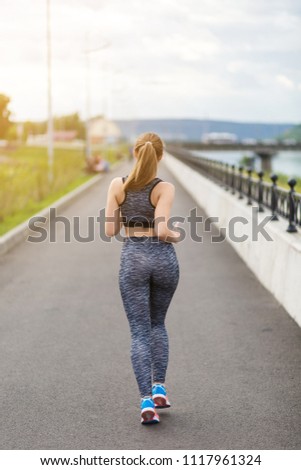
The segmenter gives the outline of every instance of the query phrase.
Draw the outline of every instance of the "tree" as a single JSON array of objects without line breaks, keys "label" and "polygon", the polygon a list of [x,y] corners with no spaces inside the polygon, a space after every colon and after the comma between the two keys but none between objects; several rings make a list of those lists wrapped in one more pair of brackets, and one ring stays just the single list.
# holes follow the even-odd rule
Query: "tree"
[{"label": "tree", "polygon": [[288,130],[280,136],[280,140],[287,139],[292,139],[299,143],[301,142],[301,124],[298,124]]},{"label": "tree", "polygon": [[73,130],[77,132],[77,137],[80,138],[84,138],[85,134],[85,127],[83,122],[81,121],[78,113],[72,113],[74,114],[64,115],[59,117],[55,117],[54,120],[54,126],[55,130]]},{"label": "tree", "polygon": [[23,139],[26,143],[26,141],[29,135],[45,134],[47,131],[47,122],[45,121],[34,122],[30,121],[25,121],[23,124]]},{"label": "tree", "polygon": [[8,109],[8,106],[10,102],[10,98],[5,95],[1,94],[0,95],[0,139],[4,139],[5,138],[10,127],[12,123],[11,124],[10,117],[11,113]]}]

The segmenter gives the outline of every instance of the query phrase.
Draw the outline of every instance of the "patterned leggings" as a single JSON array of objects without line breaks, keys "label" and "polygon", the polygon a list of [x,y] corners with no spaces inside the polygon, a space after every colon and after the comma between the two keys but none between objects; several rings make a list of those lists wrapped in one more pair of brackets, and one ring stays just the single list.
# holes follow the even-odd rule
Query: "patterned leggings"
[{"label": "patterned leggings", "polygon": [[169,347],[167,331],[164,323],[166,314],[179,280],[179,267],[175,249],[172,243],[165,242],[155,237],[144,237],[128,237],[124,239],[121,255],[119,275],[119,287],[124,307],[129,323],[131,335],[131,361],[141,397],[152,394],[152,382],[164,382],[168,363],[168,355]]}]

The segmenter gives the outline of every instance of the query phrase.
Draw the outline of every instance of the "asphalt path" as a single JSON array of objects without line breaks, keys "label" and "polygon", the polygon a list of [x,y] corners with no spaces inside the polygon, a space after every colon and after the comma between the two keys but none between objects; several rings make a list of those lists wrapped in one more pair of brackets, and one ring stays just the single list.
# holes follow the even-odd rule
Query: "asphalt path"
[{"label": "asphalt path", "polygon": [[[88,216],[95,227],[94,242],[75,241],[72,230],[71,243],[64,241],[64,222],[57,223],[57,241],[49,242],[49,229],[43,243],[24,242],[0,258],[0,417],[0,449],[301,449],[301,329],[249,270],[227,241],[211,243],[211,233],[198,229],[204,242],[195,242],[188,236],[176,246],[180,267],[180,281],[166,318],[170,346],[169,363],[166,381],[172,408],[160,411],[161,422],[153,426],[141,426],[138,389],[130,361],[130,332],[118,288],[118,275],[121,241],[105,242],[99,237],[99,224],[93,222],[105,205],[107,189],[112,176],[127,174],[131,163],[124,162],[101,180],[98,185],[64,211],[63,215],[73,223],[75,216],[79,217],[81,236],[87,235]],[[187,216],[195,203],[173,178],[162,162],[158,176],[177,185],[173,215]],[[198,215],[205,215],[202,209],[198,208]]]}]

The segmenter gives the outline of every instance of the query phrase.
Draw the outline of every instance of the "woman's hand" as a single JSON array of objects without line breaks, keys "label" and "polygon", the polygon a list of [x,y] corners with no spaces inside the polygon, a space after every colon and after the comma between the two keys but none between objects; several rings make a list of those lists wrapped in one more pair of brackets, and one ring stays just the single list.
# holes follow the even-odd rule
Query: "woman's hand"
[{"label": "woman's hand", "polygon": [[[176,242],[180,241],[181,235],[181,233],[175,230],[169,230],[169,232],[167,236],[166,241],[172,242]],[[175,222],[173,226],[175,228],[179,227],[179,221]]]}]

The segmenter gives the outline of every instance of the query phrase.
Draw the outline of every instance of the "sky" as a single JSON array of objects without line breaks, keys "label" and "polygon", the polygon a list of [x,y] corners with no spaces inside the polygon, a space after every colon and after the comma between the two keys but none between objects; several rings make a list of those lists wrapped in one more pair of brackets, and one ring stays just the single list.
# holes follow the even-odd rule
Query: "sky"
[{"label": "sky", "polygon": [[[278,122],[301,123],[301,0],[139,0],[50,0],[51,7],[52,107],[55,115],[79,112],[83,120],[89,115],[104,114],[111,119],[160,118],[200,118],[250,122]],[[47,118],[47,79],[46,0],[1,0],[0,31],[0,91],[11,98],[10,108],[16,120]]]}]

